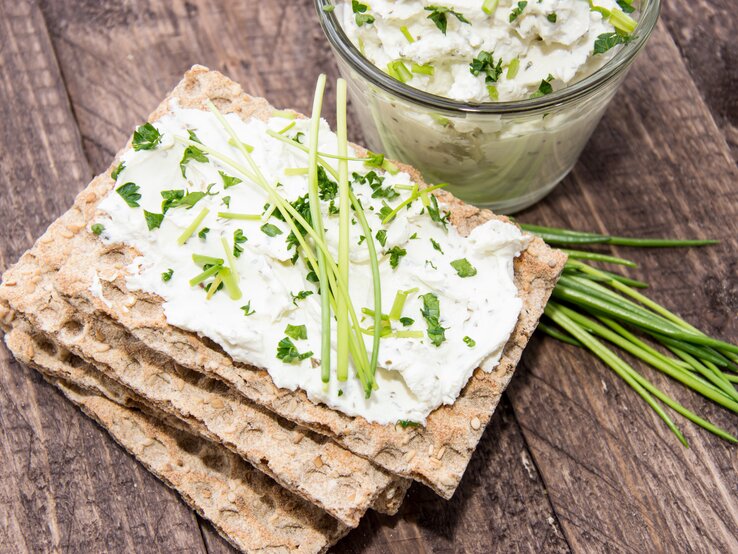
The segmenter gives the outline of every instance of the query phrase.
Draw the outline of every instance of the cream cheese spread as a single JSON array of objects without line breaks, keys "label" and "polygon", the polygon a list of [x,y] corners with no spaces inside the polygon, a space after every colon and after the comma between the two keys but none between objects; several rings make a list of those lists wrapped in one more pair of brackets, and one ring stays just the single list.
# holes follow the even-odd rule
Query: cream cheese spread
[{"label": "cream cheese spread", "polygon": [[[615,32],[614,25],[599,11],[591,10],[587,0],[500,0],[491,14],[484,12],[482,0],[373,0],[364,3],[372,20],[357,18],[350,2],[344,1],[336,6],[337,15],[347,35],[367,59],[379,68],[392,74],[391,64],[398,61],[404,63],[403,81],[412,87],[455,100],[475,103],[526,99],[537,93],[543,82],[548,82],[554,90],[585,78],[604,65],[618,49],[612,48],[601,54],[594,55],[594,43],[600,35]],[[484,52],[491,53],[493,67],[500,63],[497,74],[491,69],[494,80],[487,78],[488,72],[471,73],[471,63]],[[446,30],[445,34],[430,16],[433,8],[440,8]],[[618,8],[615,0],[597,0],[597,6],[609,11]]]},{"label": "cream cheese spread", "polygon": [[[520,314],[521,302],[513,280],[513,261],[528,242],[515,225],[497,221],[484,222],[464,238],[453,228],[432,220],[420,198],[385,225],[378,214],[385,205],[394,208],[411,194],[411,177],[405,172],[392,173],[372,169],[398,196],[387,198],[373,197],[373,188],[356,180],[351,187],[361,202],[373,234],[385,229],[387,242],[379,248],[383,313],[388,313],[397,292],[411,290],[402,311],[403,323],[392,321],[392,328],[422,332],[422,338],[390,336],[381,338],[376,379],[378,387],[367,400],[351,365],[348,381],[338,382],[334,370],[327,386],[320,375],[321,321],[320,296],[315,284],[306,279],[308,270],[301,256],[293,265],[286,239],[290,228],[275,216],[262,215],[262,220],[237,220],[218,217],[218,212],[263,214],[268,195],[245,176],[210,156],[205,161],[191,159],[184,168],[179,167],[185,146],[173,139],[193,131],[203,144],[238,160],[240,155],[213,114],[207,111],[181,108],[172,103],[171,112],[154,123],[161,134],[161,142],[154,150],[129,150],[122,156],[123,168],[117,176],[116,188],[134,182],[140,197],[133,208],[115,189],[101,202],[95,223],[104,227],[99,236],[107,243],[118,242],[134,246],[140,254],[128,270],[128,288],[160,295],[168,323],[216,341],[234,360],[266,369],[279,388],[304,390],[312,401],[373,422],[385,424],[405,420],[422,423],[433,408],[453,403],[477,366],[493,370]],[[241,140],[254,148],[251,154],[268,181],[291,203],[308,192],[307,176],[299,171],[307,166],[307,154],[268,135],[266,130],[280,131],[290,122],[282,117],[243,120],[232,114],[225,117]],[[235,261],[242,298],[234,302],[224,289],[208,298],[201,285],[190,286],[189,280],[203,271],[193,260],[193,254],[226,259],[221,237],[233,248],[235,236],[246,237],[237,244],[242,250]],[[350,225],[350,295],[363,326],[369,328],[374,320],[358,311],[373,306],[371,270],[360,224]],[[180,189],[187,192],[210,192],[191,206],[169,207],[159,225],[151,230],[144,213],[162,214],[162,192]],[[427,337],[421,296],[430,293],[437,296],[445,340],[437,347]],[[306,337],[292,340],[299,353],[313,352],[311,356],[287,364],[276,356],[287,325],[305,326]],[[339,219],[329,201],[321,202],[328,247],[336,257]],[[337,154],[337,137],[322,120],[318,150],[330,154]],[[179,247],[178,238],[205,207],[210,211],[187,241]],[[303,142],[308,135],[309,120],[298,120],[285,135]],[[464,258],[477,273],[463,278],[450,262]],[[363,176],[372,170],[359,161],[351,161],[349,171]],[[102,294],[98,276],[89,286],[93,294]],[[390,253],[394,246],[407,252],[393,261]],[[335,323],[331,329],[335,363]],[[242,179],[241,183],[226,182],[228,176]],[[365,336],[368,351],[371,347],[371,336]],[[269,234],[261,228],[268,222]]]}]

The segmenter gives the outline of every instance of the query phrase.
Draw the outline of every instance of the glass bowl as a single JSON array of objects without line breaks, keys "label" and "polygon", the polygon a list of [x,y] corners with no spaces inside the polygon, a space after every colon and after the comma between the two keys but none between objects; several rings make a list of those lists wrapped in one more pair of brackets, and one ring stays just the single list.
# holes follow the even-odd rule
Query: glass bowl
[{"label": "glass bowl", "polygon": [[315,0],[320,22],[336,57],[341,74],[347,81],[351,100],[368,148],[416,167],[429,183],[449,183],[448,190],[464,201],[502,213],[513,213],[531,205],[545,196],[569,173],[635,58],[642,49],[655,26],[660,12],[660,0],[642,0],[634,39],[620,48],[613,58],[591,75],[569,86],[539,98],[516,101],[475,104],[456,101],[419,90],[394,79],[368,61],[350,41],[333,11],[324,11],[323,7],[333,4],[333,0]]}]

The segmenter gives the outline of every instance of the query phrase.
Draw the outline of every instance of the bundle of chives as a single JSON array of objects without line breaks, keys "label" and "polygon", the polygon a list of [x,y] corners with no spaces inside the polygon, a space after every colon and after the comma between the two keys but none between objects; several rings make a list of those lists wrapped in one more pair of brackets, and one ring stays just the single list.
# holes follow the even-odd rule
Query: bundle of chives
[{"label": "bundle of chives", "polygon": [[[738,380],[738,346],[706,335],[635,289],[648,287],[645,283],[593,267],[582,260],[636,267],[635,263],[626,259],[598,253],[578,250],[564,250],[570,258],[544,312],[546,318],[538,325],[540,331],[560,341],[586,349],[603,361],[644,399],[684,445],[688,446],[686,440],[659,402],[728,442],[738,442],[733,435],[695,414],[657,388],[603,342],[607,342],[630,354],[708,399],[738,414],[738,392],[734,385]],[[643,247],[669,247],[702,246],[717,243],[712,240],[685,240],[629,238],[523,224],[522,228],[538,236],[551,245],[569,246],[593,244],[606,244]]]}]

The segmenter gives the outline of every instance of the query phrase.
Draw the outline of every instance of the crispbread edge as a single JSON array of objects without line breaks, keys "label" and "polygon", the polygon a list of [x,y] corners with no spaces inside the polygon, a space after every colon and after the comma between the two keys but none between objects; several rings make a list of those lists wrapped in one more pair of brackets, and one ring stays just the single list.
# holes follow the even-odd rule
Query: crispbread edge
[{"label": "crispbread edge", "polygon": [[[367,458],[398,474],[422,481],[447,498],[452,495],[528,340],[536,325],[565,260],[564,255],[547,247],[535,237],[515,263],[516,284],[523,300],[523,310],[497,368],[488,374],[477,369],[454,406],[442,406],[429,416],[427,426],[422,429],[400,429],[368,423],[363,418],[346,416],[323,406],[312,404],[303,392],[289,393],[277,390],[264,371],[237,364],[193,335],[167,326],[162,314],[143,321],[133,321],[120,309],[110,309],[97,299],[88,297],[89,273],[85,284],[77,270],[74,283],[68,274],[58,281],[61,290],[72,297],[78,292],[78,306],[91,302],[96,311],[106,313],[125,324],[133,333],[156,349],[176,358],[178,362],[197,371],[209,372],[208,367],[225,363],[241,374],[241,378],[227,382],[249,397],[287,418],[330,436],[354,452]],[[220,74],[196,65],[152,116],[152,121],[167,113],[170,98],[176,98],[183,107],[201,107],[208,97],[224,112],[236,112],[243,116],[267,117],[273,110],[264,99],[255,99],[243,93],[240,87]],[[94,180],[80,196],[64,222],[51,230],[65,238],[72,238],[94,217],[96,202],[114,186],[106,173]],[[494,217],[490,212],[467,205],[444,192],[437,192],[438,198],[451,206],[451,220],[461,234],[467,234],[471,228]],[[57,244],[43,249],[43,242],[50,243],[56,238],[48,233],[36,245],[42,244],[39,255],[54,258],[50,250],[62,251]],[[164,340],[154,340],[157,329],[166,330],[180,346],[174,348]],[[152,307],[159,300],[151,295],[140,295]],[[401,165],[421,184],[422,180],[412,168]],[[14,273],[10,270],[5,279],[14,280]],[[182,341],[188,344],[186,348],[180,348]]]}]

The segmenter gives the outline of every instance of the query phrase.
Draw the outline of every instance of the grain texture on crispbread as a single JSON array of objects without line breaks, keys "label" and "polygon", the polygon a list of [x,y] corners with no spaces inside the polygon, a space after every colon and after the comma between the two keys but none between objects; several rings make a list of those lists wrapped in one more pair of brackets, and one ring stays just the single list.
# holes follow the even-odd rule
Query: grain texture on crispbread
[{"label": "grain texture on crispbread", "polygon": [[211,522],[228,541],[244,552],[279,553],[290,551],[309,553],[324,552],[350,529],[313,505],[288,492],[262,473],[225,448],[177,429],[172,429],[136,410],[126,408],[102,396],[88,392],[49,375],[66,372],[63,368],[85,363],[60,350],[54,353],[24,332],[15,329],[6,334],[6,344],[19,360],[38,369],[72,401],[110,433],[114,440],[169,486],[178,492],[186,503]]},{"label": "grain texture on crispbread", "polygon": [[[87,315],[104,314],[119,322],[149,347],[174,359],[183,366],[222,380],[248,398],[293,421],[329,436],[350,450],[398,474],[424,482],[446,498],[452,495],[535,326],[563,266],[565,256],[534,238],[515,263],[515,280],[523,302],[520,318],[506,346],[499,366],[489,374],[477,369],[455,404],[436,409],[429,417],[426,428],[402,428],[372,424],[359,417],[351,417],[309,401],[304,393],[277,389],[266,371],[234,362],[210,341],[167,325],[159,298],[148,294],[132,293],[125,288],[124,269],[136,253],[122,245],[105,246],[98,238],[83,230],[94,217],[96,204],[115,185],[106,174],[96,178],[78,198],[74,206],[37,244],[30,256],[40,259],[43,273],[61,269],[56,277],[56,286],[68,302]],[[182,107],[201,108],[209,98],[225,113],[234,112],[243,117],[268,117],[273,110],[265,100],[248,97],[239,86],[218,73],[197,66],[189,72],[169,97],[152,115],[152,121],[168,112],[169,99],[176,99]],[[463,235],[475,226],[494,217],[490,212],[466,205],[445,192],[436,195],[451,208],[451,221]],[[19,283],[26,277],[22,266],[10,269],[5,276],[6,284]],[[90,295],[89,288],[95,274],[102,282],[104,299]],[[4,284],[0,289],[0,299],[14,296]],[[410,168],[403,166],[421,184],[420,176]]]}]

